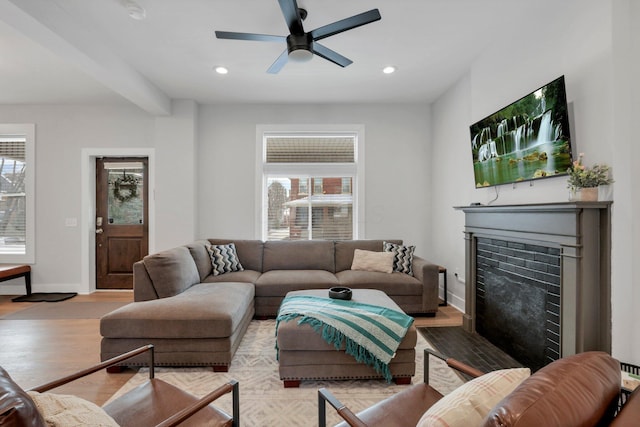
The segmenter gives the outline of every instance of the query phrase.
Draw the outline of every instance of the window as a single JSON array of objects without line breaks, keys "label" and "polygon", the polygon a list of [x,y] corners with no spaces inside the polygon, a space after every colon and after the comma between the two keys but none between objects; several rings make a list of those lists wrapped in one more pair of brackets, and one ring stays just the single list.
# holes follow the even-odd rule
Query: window
[{"label": "window", "polygon": [[261,240],[302,240],[317,239],[340,240],[358,238],[360,221],[356,218],[361,214],[359,199],[363,191],[361,183],[362,172],[358,170],[359,149],[362,145],[359,132],[279,132],[259,131],[261,147],[259,165],[262,172],[259,192],[261,200],[260,220]]},{"label": "window", "polygon": [[0,262],[7,263],[35,263],[34,248],[34,138],[35,134],[34,125],[24,124],[0,124]]},{"label": "window", "polygon": [[342,181],[342,193],[345,194],[350,194],[352,186],[351,185],[351,178],[343,178]]}]

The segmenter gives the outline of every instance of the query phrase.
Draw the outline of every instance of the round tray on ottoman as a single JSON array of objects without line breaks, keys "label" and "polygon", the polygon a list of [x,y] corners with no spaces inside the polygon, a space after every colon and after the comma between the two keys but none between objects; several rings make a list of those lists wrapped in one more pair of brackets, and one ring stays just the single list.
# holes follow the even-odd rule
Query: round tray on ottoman
[{"label": "round tray on ottoman", "polygon": [[333,287],[329,289],[329,297],[334,299],[351,300],[352,296],[352,291],[350,288],[346,287]]}]

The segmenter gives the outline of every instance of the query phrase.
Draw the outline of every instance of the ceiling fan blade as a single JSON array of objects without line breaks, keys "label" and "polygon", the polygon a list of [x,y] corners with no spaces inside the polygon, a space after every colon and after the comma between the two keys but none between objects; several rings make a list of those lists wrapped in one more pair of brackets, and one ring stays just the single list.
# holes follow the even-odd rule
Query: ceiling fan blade
[{"label": "ceiling fan blade", "polygon": [[328,48],[314,41],[313,46],[313,52],[317,55],[321,57],[342,67],[345,67],[351,64],[353,62],[351,60]]},{"label": "ceiling fan blade", "polygon": [[281,10],[285,19],[287,26],[291,34],[298,35],[303,35],[304,31],[302,23],[302,20],[296,0],[278,0],[280,5]]},{"label": "ceiling fan blade", "polygon": [[223,31],[215,31],[216,38],[221,39],[244,40],[260,41],[275,42],[286,42],[286,37],[284,36],[271,35],[248,33],[244,33]]},{"label": "ceiling fan blade", "polygon": [[288,59],[288,51],[286,48],[283,52],[269,68],[266,72],[272,74],[277,74],[284,66],[287,63]]},{"label": "ceiling fan blade", "polygon": [[310,33],[314,41],[315,40],[320,40],[333,35],[373,22],[380,20],[381,16],[378,9],[373,9],[366,12],[323,26],[313,30]]}]

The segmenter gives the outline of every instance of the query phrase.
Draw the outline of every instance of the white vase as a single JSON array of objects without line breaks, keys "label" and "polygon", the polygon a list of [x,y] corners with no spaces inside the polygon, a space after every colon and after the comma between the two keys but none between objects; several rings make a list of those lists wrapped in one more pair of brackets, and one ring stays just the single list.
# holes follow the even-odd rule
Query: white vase
[{"label": "white vase", "polygon": [[598,200],[601,201],[612,201],[613,199],[613,186],[611,185],[602,185],[598,186]]}]

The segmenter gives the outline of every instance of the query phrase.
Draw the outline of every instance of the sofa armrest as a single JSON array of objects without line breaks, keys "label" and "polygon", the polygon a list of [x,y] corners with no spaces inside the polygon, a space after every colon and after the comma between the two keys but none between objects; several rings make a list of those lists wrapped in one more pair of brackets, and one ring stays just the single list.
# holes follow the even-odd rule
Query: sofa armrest
[{"label": "sofa armrest", "polygon": [[437,312],[439,304],[439,266],[423,258],[414,255],[413,260],[413,271],[414,277],[420,281],[423,285],[422,304],[423,313],[433,313]]}]

